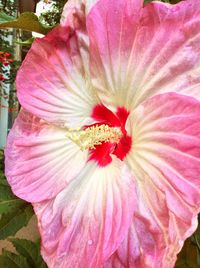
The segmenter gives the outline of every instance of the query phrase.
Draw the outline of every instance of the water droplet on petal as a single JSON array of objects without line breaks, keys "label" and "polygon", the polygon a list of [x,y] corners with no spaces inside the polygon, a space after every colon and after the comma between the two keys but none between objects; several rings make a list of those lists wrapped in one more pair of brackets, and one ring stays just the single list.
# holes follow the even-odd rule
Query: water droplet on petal
[{"label": "water droplet on petal", "polygon": [[88,240],[88,245],[92,245],[93,241],[92,240]]}]

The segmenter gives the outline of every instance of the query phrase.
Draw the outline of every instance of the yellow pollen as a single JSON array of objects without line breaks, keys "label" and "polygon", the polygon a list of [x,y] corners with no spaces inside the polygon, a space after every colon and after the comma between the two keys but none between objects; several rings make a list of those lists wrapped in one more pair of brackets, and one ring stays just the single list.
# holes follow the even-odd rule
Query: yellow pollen
[{"label": "yellow pollen", "polygon": [[116,127],[110,127],[105,124],[104,124],[97,126],[99,125],[89,127],[84,130],[78,129],[69,129],[67,133],[67,137],[75,143],[80,147],[82,151],[84,150],[91,149],[95,149],[95,146],[100,145],[104,142],[107,142],[118,143],[122,135],[120,128]]}]

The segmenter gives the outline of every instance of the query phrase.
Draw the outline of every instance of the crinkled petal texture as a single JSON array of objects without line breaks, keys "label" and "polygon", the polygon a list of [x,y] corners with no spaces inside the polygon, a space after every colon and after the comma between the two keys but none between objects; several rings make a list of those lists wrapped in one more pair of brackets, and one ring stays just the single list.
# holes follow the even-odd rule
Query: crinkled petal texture
[{"label": "crinkled petal texture", "polygon": [[101,97],[105,104],[113,106],[117,105],[124,106],[130,110],[137,106],[148,97],[158,94],[171,91],[178,92],[182,94],[190,95],[196,98],[200,98],[200,45],[199,47],[200,37],[199,31],[200,23],[200,0],[187,0],[175,5],[166,4],[159,2],[154,2],[145,6],[134,4],[140,1],[108,0],[99,0],[92,9],[87,18],[87,28],[90,41],[90,51],[92,80]]},{"label": "crinkled petal texture", "polygon": [[6,175],[14,193],[18,196],[30,202],[38,202],[55,197],[60,191],[64,189],[69,182],[78,174],[85,165],[87,161],[88,153],[80,151],[80,148],[69,140],[66,135],[66,130],[49,124],[23,110],[22,110],[18,116],[13,127],[10,132],[8,138],[5,152],[6,160],[5,164],[6,170]]},{"label": "crinkled petal texture", "polygon": [[76,37],[76,41],[78,45],[80,54],[83,60],[81,63],[83,66],[85,73],[86,76],[90,77],[89,62],[89,40],[86,27],[86,16],[89,11],[91,7],[96,1],[97,0],[70,0],[65,4],[63,12],[61,18],[61,25],[65,28],[67,28],[71,30]]},{"label": "crinkled petal texture", "polygon": [[106,264],[105,268],[125,268],[129,267],[140,268],[171,268],[175,266],[176,256],[183,244],[184,240],[192,234],[196,228],[197,224],[197,216],[200,206],[200,123],[200,103],[191,97],[183,96],[173,93],[168,93],[155,96],[142,104],[132,113],[127,126],[132,133],[133,137],[133,150],[127,158],[127,162],[133,171],[136,179],[137,204],[134,214],[132,225],[126,238],[120,246],[118,250]]},{"label": "crinkled petal texture", "polygon": [[[44,38],[35,41],[17,76],[18,96],[23,109],[9,135],[6,151],[6,174],[15,194],[24,199],[33,203],[38,218],[42,241],[42,255],[50,268],[99,268],[103,266],[111,268],[172,268],[185,239],[195,230],[197,222],[196,216],[200,206],[200,103],[192,97],[165,92],[173,91],[199,98],[200,56],[199,36],[200,12],[200,0],[188,0],[173,6],[156,2],[142,8],[143,0],[99,0],[93,7],[87,17],[87,1],[75,3],[75,13],[73,13],[73,3],[69,2],[68,7],[72,7],[72,11],[65,9],[66,15],[62,20],[62,26],[57,27]],[[103,104],[112,110],[122,106],[131,112],[126,127],[128,135],[132,135],[133,144],[130,152],[122,162],[114,156],[111,164],[101,168],[92,160],[87,161],[88,153],[80,151],[78,147],[66,138],[66,128],[80,127],[95,123],[91,119],[93,108],[100,103],[99,96]],[[82,10],[76,9],[76,3],[80,3]]]},{"label": "crinkled petal texture", "polygon": [[68,27],[63,27],[59,26],[42,39],[36,39],[31,48],[17,76],[17,91],[19,100],[21,104],[26,110],[39,117],[47,121],[57,125],[75,127],[91,123],[90,115],[93,107],[98,102],[98,98],[92,88],[90,78],[86,66],[88,62],[88,53],[82,53],[76,34]]},{"label": "crinkled petal texture", "polygon": [[[97,1],[98,0],[68,0],[63,9],[63,11],[61,17],[61,22],[60,20],[61,25],[65,26],[69,26],[75,29],[80,29],[81,27],[85,27],[85,23],[86,16],[89,12],[93,6]],[[78,23],[82,20],[82,24]]]},{"label": "crinkled petal texture", "polygon": [[38,218],[40,231],[42,238],[42,255],[50,268],[75,268],[84,267],[90,268],[101,267],[104,262],[118,247],[123,240],[130,226],[133,214],[135,203],[134,185],[130,171],[120,159],[114,158],[112,164],[100,169],[95,162],[89,162],[78,176],[69,185],[52,200],[33,205]]}]

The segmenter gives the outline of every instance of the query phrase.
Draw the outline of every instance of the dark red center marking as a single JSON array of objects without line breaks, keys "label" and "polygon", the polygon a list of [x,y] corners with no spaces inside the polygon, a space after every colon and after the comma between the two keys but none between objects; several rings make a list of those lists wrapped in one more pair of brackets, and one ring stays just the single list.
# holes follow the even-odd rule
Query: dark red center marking
[{"label": "dark red center marking", "polygon": [[90,150],[90,155],[89,160],[95,160],[99,165],[100,166],[105,166],[112,162],[112,159],[110,155],[113,154],[117,156],[120,160],[123,160],[130,150],[131,148],[132,143],[132,139],[127,133],[125,129],[126,120],[127,120],[129,113],[124,107],[118,107],[117,111],[115,114],[103,105],[102,104],[95,106],[92,113],[92,118],[95,120],[98,125],[105,124],[109,126],[110,127],[120,127],[123,134],[119,142],[120,143],[105,142],[100,145],[94,147],[96,148]]}]

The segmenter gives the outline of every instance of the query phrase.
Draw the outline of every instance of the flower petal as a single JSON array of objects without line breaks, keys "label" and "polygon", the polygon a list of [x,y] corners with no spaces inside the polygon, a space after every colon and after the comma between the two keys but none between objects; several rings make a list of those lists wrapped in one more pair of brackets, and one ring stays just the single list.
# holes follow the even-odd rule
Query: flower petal
[{"label": "flower petal", "polygon": [[154,2],[142,8],[142,1],[131,1],[99,0],[95,5],[89,14],[87,20],[87,27],[90,40],[90,51],[92,80],[104,104],[112,106],[116,105],[125,107],[129,110],[137,106],[148,97],[158,94],[171,91],[178,92],[182,94],[190,95],[196,98],[200,98],[199,83],[200,85],[200,49],[199,45],[200,39],[199,29],[200,23],[200,0],[194,1],[193,0],[183,1],[176,5],[165,4],[160,2]]},{"label": "flower petal", "polygon": [[133,53],[132,55],[133,49],[132,49],[137,31],[140,11],[143,4],[143,0],[131,0],[127,1],[121,0],[116,1],[114,0],[100,0],[94,5],[87,18],[87,28],[90,42],[91,71],[93,84],[97,88],[100,95],[105,104],[114,104],[118,106],[124,106],[129,82],[127,78],[127,67],[129,60],[132,64]]},{"label": "flower petal", "polygon": [[68,0],[63,9],[63,11],[61,17],[61,25],[65,26],[69,25],[73,28],[75,29],[86,26],[85,25],[85,23],[78,23],[82,21],[85,21],[86,14],[88,14],[92,7],[97,1],[98,0]]},{"label": "flower petal", "polygon": [[[144,218],[139,215],[135,215],[133,219],[133,223],[125,239],[118,249],[109,259],[102,268],[126,268],[130,267],[139,268],[173,268],[175,264],[176,257],[173,251],[174,250],[173,246],[166,249],[162,242],[163,237],[157,233],[152,230],[152,226],[151,222]],[[193,228],[196,228],[197,223],[195,219]]]},{"label": "flower petal", "polygon": [[48,124],[44,121],[30,114],[25,111],[21,111],[9,135],[5,152],[6,160],[5,164],[6,170],[6,175],[14,193],[21,198],[31,202],[38,202],[55,197],[81,170],[85,165],[88,157],[87,152],[81,152],[79,147],[72,143],[66,136],[66,130]]},{"label": "flower petal", "polygon": [[85,67],[88,61],[88,57],[87,53],[81,53],[79,43],[76,34],[71,31],[68,27],[64,27],[58,26],[45,37],[41,39],[36,39],[31,48],[17,76],[17,89],[19,101],[24,108],[35,115],[47,121],[58,125],[74,127],[79,127],[86,124],[90,124],[91,120],[90,116],[93,106],[99,102],[91,85],[90,78]]},{"label": "flower petal", "polygon": [[191,96],[200,99],[200,93],[199,89],[200,83],[200,49],[199,45],[200,39],[200,33],[199,29],[200,25],[200,1],[186,0],[188,1],[182,1],[176,5],[172,5],[160,2],[151,3],[144,8],[140,23],[141,27],[140,35],[141,35],[139,52],[138,56],[140,60],[138,67],[134,74],[139,78],[133,83],[138,85],[138,89],[136,93],[135,105],[139,104],[148,97],[151,96],[162,93],[172,91]]},{"label": "flower petal", "polygon": [[131,222],[135,202],[133,194],[134,186],[129,170],[121,161],[115,158],[111,164],[103,168],[98,168],[95,162],[88,162],[85,168],[73,182],[54,199],[50,201],[37,204],[33,204],[37,215],[42,239],[42,254],[49,267],[69,268],[80,267],[101,267],[102,263],[115,251],[124,238],[127,232]]},{"label": "flower petal", "polygon": [[96,0],[70,0],[65,4],[61,18],[61,25],[64,27],[70,28],[70,31],[73,31],[73,33],[76,37],[76,41],[78,45],[79,49],[80,55],[83,60],[81,63],[84,67],[84,70],[87,76],[90,77],[89,64],[89,40],[86,27],[86,13],[90,6],[96,2]]},{"label": "flower petal", "polygon": [[128,131],[132,133],[133,143],[132,151],[127,157],[127,161],[134,174],[136,186],[137,198],[137,206],[134,212],[133,223],[129,231],[129,234],[119,249],[109,262],[106,267],[128,267],[145,268],[149,267],[158,268],[171,268],[175,266],[176,256],[183,246],[184,240],[194,232],[197,226],[197,215],[200,210],[200,179],[199,181],[200,167],[200,103],[196,100],[190,97],[179,95],[175,93],[168,93],[155,96],[139,106],[132,114],[128,120],[127,127]]}]

